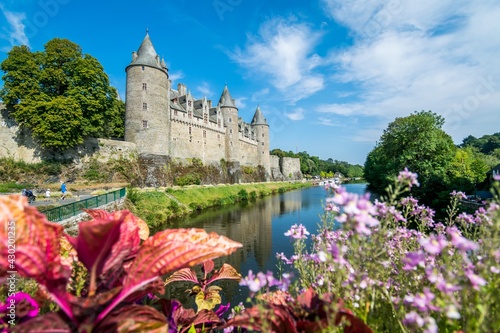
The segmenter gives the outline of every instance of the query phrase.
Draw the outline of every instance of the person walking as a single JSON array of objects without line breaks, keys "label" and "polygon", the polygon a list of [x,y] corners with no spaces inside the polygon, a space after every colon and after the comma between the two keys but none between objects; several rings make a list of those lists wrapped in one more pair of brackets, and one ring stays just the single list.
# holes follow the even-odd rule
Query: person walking
[{"label": "person walking", "polygon": [[65,200],[67,190],[65,182],[62,182],[61,187],[61,191],[62,195],[61,200]]},{"label": "person walking", "polygon": [[45,195],[46,201],[50,201],[51,193],[50,194],[50,189],[47,189],[45,193]]}]

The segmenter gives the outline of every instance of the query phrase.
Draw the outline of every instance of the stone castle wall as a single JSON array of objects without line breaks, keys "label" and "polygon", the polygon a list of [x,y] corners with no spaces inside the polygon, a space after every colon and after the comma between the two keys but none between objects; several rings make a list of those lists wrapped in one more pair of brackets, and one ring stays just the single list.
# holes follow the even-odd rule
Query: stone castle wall
[{"label": "stone castle wall", "polygon": [[280,159],[280,169],[282,173],[285,180],[298,180],[303,178],[303,176],[300,170],[300,160],[301,159],[297,158],[284,157]]}]

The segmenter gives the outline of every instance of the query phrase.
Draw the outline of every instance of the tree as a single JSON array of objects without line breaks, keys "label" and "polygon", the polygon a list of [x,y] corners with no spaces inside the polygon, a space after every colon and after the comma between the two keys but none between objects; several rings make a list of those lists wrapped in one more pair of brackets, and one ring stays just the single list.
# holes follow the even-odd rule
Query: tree
[{"label": "tree", "polygon": [[124,129],[124,109],[123,102],[119,101],[116,89],[110,86],[109,79],[100,63],[90,55],[84,54],[78,45],[66,39],[55,38],[46,44],[43,52],[31,52],[27,46],[16,46],[8,53],[8,57],[0,65],[1,70],[5,73],[3,77],[4,85],[0,92],[0,96],[11,110],[10,115],[23,127],[31,130],[35,139],[45,148],[63,150],[82,143],[85,137],[93,136],[102,137],[122,137]]},{"label": "tree", "polygon": [[455,155],[456,148],[451,137],[441,129],[445,120],[440,116],[430,111],[413,112],[410,116],[395,119],[384,132],[374,149],[368,154],[364,170],[365,178],[369,183],[371,190],[380,193],[406,166],[410,171],[418,173],[421,187],[415,190],[414,194],[421,199],[426,198],[428,203],[433,196],[433,184],[437,181],[441,181],[447,186],[447,171]]}]

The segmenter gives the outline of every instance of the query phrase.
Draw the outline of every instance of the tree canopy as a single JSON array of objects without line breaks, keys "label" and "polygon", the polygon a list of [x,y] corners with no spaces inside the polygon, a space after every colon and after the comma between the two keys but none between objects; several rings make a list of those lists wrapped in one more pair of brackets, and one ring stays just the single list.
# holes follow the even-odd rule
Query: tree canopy
[{"label": "tree canopy", "polygon": [[116,89],[110,86],[108,77],[99,61],[88,54],[84,54],[78,45],[66,39],[55,38],[46,44],[43,52],[31,52],[27,46],[16,46],[8,53],[8,57],[1,63],[0,68],[4,73],[3,77],[4,85],[0,92],[0,97],[11,110],[10,114],[21,126],[31,130],[35,139],[42,147],[63,150],[82,143],[85,137],[91,136],[104,137],[123,137],[124,129],[124,103],[119,100]]},{"label": "tree canopy", "polygon": [[421,187],[416,190],[418,196],[425,197],[431,194],[436,182],[446,183],[447,172],[455,156],[456,148],[451,137],[441,129],[445,120],[440,116],[430,111],[413,112],[410,116],[398,118],[391,122],[372,151],[368,155],[365,165],[365,178],[369,183],[372,190],[381,193],[390,182],[406,167],[411,171],[418,173]]}]

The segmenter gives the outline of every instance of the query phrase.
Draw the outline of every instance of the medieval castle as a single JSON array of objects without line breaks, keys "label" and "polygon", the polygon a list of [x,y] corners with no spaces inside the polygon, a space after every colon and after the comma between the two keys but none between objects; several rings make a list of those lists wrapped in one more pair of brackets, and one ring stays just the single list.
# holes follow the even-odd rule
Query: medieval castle
[{"label": "medieval castle", "polygon": [[151,186],[162,182],[155,176],[172,160],[182,163],[197,158],[207,165],[220,165],[223,160],[233,166],[229,173],[231,182],[240,182],[238,174],[240,167],[245,166],[259,167],[264,173],[260,180],[286,180],[301,179],[300,160],[296,158],[279,158],[270,154],[269,133],[269,126],[258,105],[250,123],[245,122],[238,116],[238,108],[226,85],[217,104],[206,98],[195,99],[184,84],[178,84],[177,89],[173,89],[166,64],[157,54],[147,31],[146,35],[137,51],[132,53],[132,60],[126,68],[126,92],[125,135],[124,141],[89,138],[82,145],[66,150],[63,156],[42,149],[33,139],[30,132],[18,126],[4,105],[0,104],[0,157],[9,157],[30,163],[48,159],[69,159],[83,161],[91,157],[96,157],[102,162],[121,156],[138,156],[142,168],[146,170],[146,175],[144,185]]},{"label": "medieval castle", "polygon": [[137,52],[133,52],[132,61],[126,68],[126,98],[125,141],[136,143],[139,154],[167,155],[174,159],[200,158],[203,163],[217,163],[222,159],[231,162],[238,162],[242,165],[263,166],[270,175],[269,126],[258,106],[250,124],[245,122],[238,116],[238,108],[226,85],[217,104],[213,105],[212,101],[205,98],[197,99],[192,96],[185,85],[178,83],[177,90],[173,89],[165,62],[157,54],[147,33]]}]

